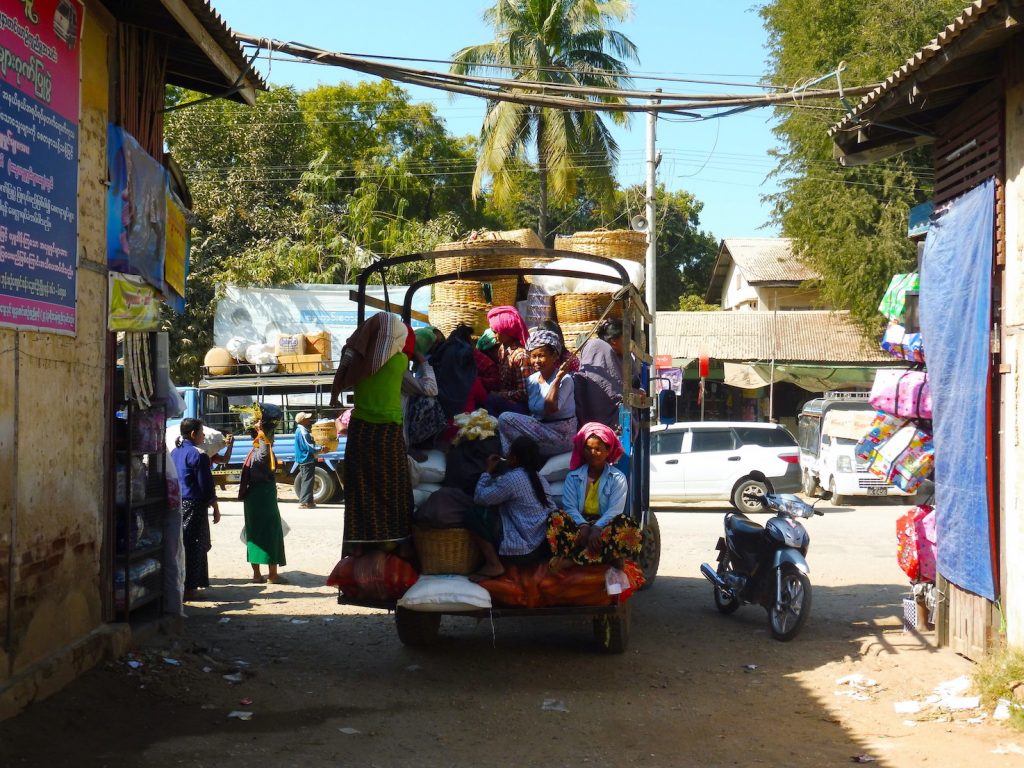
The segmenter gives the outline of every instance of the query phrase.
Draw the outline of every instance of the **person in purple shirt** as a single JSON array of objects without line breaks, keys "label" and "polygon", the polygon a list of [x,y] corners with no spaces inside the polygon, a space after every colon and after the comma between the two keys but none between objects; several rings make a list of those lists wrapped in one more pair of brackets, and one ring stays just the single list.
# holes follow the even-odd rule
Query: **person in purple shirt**
[{"label": "person in purple shirt", "polygon": [[209,586],[208,562],[207,554],[211,547],[208,509],[212,507],[214,524],[218,523],[221,517],[215,491],[210,458],[202,448],[205,438],[202,421],[194,418],[184,418],[180,425],[181,436],[176,439],[176,446],[170,454],[178,475],[181,492],[181,512],[183,519],[183,540],[185,552],[185,579],[183,600],[194,601],[198,596],[198,590]]}]

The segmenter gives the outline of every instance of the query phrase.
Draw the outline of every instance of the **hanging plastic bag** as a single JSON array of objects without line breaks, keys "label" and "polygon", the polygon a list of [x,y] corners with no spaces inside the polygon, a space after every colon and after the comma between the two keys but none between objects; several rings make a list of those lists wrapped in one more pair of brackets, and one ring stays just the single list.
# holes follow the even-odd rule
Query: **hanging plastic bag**
[{"label": "hanging plastic bag", "polygon": [[898,417],[932,419],[932,403],[927,371],[913,369],[898,369],[888,368],[877,370],[869,398],[870,404],[878,410]]},{"label": "hanging plastic bag", "polygon": [[891,322],[887,327],[880,345],[882,350],[894,357],[916,363],[925,363],[925,357],[921,333],[908,333],[902,324]]},{"label": "hanging plastic bag", "polygon": [[605,575],[605,584],[607,593],[612,596],[620,595],[630,589],[631,585],[629,579],[623,571],[615,567],[609,567]]},{"label": "hanging plastic bag", "polygon": [[855,456],[862,461],[868,461],[874,449],[886,441],[908,422],[907,420],[888,414],[883,411],[877,411],[867,433],[857,444],[855,448]]},{"label": "hanging plastic bag", "polygon": [[884,294],[878,309],[886,318],[902,323],[904,319],[906,306],[906,291],[917,291],[920,285],[919,274],[915,272],[893,275],[889,285]]}]

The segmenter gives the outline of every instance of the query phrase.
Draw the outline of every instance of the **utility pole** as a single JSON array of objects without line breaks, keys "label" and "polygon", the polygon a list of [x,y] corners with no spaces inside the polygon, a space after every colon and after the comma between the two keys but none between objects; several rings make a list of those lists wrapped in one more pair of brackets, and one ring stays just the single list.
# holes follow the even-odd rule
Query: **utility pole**
[{"label": "utility pole", "polygon": [[[656,298],[657,294],[656,267],[656,210],[655,206],[657,158],[656,147],[656,129],[657,113],[651,110],[647,115],[647,131],[646,144],[647,166],[645,215],[647,222],[647,246],[645,262],[646,282],[645,298],[651,316],[656,320]],[[652,322],[649,343],[652,356],[657,354],[656,322]],[[661,100],[652,100],[650,104],[659,104]]]}]

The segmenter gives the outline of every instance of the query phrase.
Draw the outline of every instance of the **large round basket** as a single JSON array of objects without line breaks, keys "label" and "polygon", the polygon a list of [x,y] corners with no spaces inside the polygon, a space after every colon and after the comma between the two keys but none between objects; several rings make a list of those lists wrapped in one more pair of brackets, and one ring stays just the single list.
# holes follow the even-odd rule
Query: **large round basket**
[{"label": "large round basket", "polygon": [[482,283],[476,281],[458,280],[435,283],[433,290],[433,301],[437,304],[462,304],[466,303],[481,304],[486,304]]},{"label": "large round basket", "polygon": [[[599,321],[612,299],[613,293],[570,293],[568,294],[555,294],[554,299],[555,313],[557,321],[563,326],[568,323],[582,323]],[[608,317],[622,318],[622,313],[621,303],[615,302],[608,314]]]},{"label": "large round basket", "polygon": [[512,306],[515,304],[518,292],[518,278],[511,278],[509,279],[497,279],[490,282],[491,290],[491,303],[495,306]]},{"label": "large round basket", "polygon": [[488,323],[486,315],[489,308],[489,304],[469,302],[461,305],[433,302],[428,309],[428,314],[431,325],[440,330],[447,336],[461,324],[469,325],[477,335],[488,329]]},{"label": "large round basket", "polygon": [[519,260],[510,256],[497,256],[485,254],[460,255],[456,252],[478,249],[515,248],[520,247],[516,241],[499,239],[491,232],[472,239],[438,244],[434,251],[453,252],[451,256],[437,257],[435,261],[436,274],[460,273],[471,269],[502,268],[514,266]]},{"label": "large round basket", "polygon": [[502,231],[495,233],[498,239],[514,241],[521,247],[528,248],[544,248],[543,242],[534,230],[527,228],[514,230]]},{"label": "large round basket", "polygon": [[571,351],[575,351],[580,346],[579,341],[581,336],[585,337],[597,328],[597,321],[588,321],[590,322],[568,323],[560,323],[560,327],[563,333],[566,345]]},{"label": "large round basket", "polygon": [[337,450],[339,442],[337,434],[337,427],[334,421],[319,422],[313,425],[311,429],[311,433],[315,443],[324,446],[327,452],[332,452]]},{"label": "large round basket", "polygon": [[647,247],[647,239],[645,234],[631,230],[599,230],[579,232],[569,236],[555,237],[555,249],[574,251],[610,258],[629,260],[644,264]]},{"label": "large round basket", "polygon": [[438,529],[419,527],[413,527],[413,541],[420,563],[420,573],[425,574],[450,574],[467,575],[474,572],[482,559],[479,549],[467,529],[461,528]]}]

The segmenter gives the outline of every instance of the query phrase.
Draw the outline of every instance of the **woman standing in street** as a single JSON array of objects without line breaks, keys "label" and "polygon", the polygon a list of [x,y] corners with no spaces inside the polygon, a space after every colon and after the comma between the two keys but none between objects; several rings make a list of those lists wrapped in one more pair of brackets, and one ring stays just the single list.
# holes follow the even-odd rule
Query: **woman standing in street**
[{"label": "woman standing in street", "polygon": [[[254,583],[287,583],[278,573],[278,567],[286,564],[283,529],[277,498],[276,473],[277,463],[272,447],[274,432],[282,414],[276,406],[255,403],[247,412],[249,416],[245,425],[253,439],[252,447],[244,462],[239,487],[239,498],[243,500],[246,538],[247,560],[252,568]],[[269,571],[267,579],[262,575],[260,567],[265,564]]]},{"label": "woman standing in street", "polygon": [[184,418],[180,425],[180,434],[171,453],[181,490],[181,512],[183,520],[183,541],[185,553],[185,572],[183,601],[191,601],[197,598],[199,589],[209,587],[208,562],[207,554],[211,547],[208,508],[213,507],[213,523],[219,523],[221,517],[215,491],[209,456],[202,448],[205,438],[202,421],[194,418]]}]

